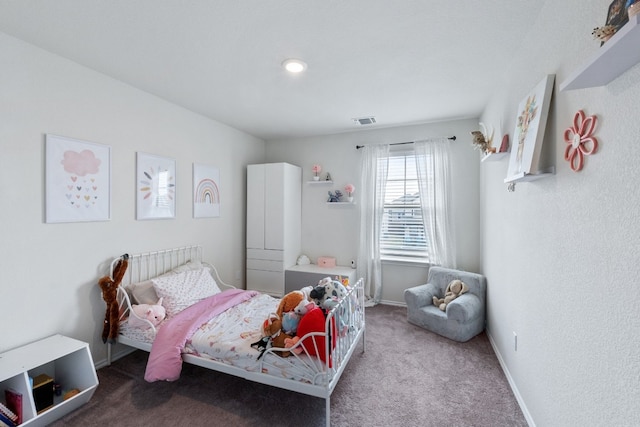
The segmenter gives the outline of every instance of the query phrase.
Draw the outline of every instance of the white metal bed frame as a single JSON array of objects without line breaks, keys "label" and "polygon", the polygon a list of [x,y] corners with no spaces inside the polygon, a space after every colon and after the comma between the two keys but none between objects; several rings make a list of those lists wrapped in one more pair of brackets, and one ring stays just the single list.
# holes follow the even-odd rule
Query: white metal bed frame
[{"label": "white metal bed frame", "polygon": [[[246,379],[247,380],[325,399],[326,426],[330,427],[330,397],[358,343],[362,338],[363,352],[366,351],[365,335],[365,318],[363,282],[361,278],[356,284],[351,286],[346,297],[328,313],[325,324],[325,332],[312,333],[302,337],[298,343],[288,351],[299,347],[305,354],[307,349],[301,345],[306,336],[327,336],[324,349],[315,348],[315,354],[325,353],[325,360],[331,360],[330,367],[315,356],[302,357],[292,352],[290,357],[292,361],[287,362],[288,358],[282,358],[275,353],[286,349],[271,348],[265,351],[260,361],[259,371],[253,372],[217,361],[191,354],[183,353],[182,358],[184,362]],[[202,261],[203,251],[201,246],[186,246],[177,248],[131,255],[128,256],[129,265],[118,291],[118,301],[122,318],[132,314],[131,302],[124,286],[153,278],[189,261]],[[294,358],[298,363],[296,370],[304,381],[300,381],[278,377],[263,372],[263,367],[273,366],[268,362],[275,357],[281,363],[292,363]],[[123,335],[118,335],[118,342],[128,346],[150,352],[152,344],[133,340]],[[214,266],[202,262],[210,269],[221,289],[234,287],[223,282]],[[332,325],[346,325],[344,334],[332,334]],[[111,344],[107,346],[107,363],[112,363]],[[112,261],[110,273],[112,276],[114,267],[120,256]]]}]

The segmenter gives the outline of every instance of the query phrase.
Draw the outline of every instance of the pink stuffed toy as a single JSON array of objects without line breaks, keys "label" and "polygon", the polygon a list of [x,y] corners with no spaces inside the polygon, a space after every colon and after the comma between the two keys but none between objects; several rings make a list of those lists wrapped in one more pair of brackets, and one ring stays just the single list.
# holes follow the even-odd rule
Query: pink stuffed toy
[{"label": "pink stuffed toy", "polygon": [[[300,338],[301,337],[295,336],[291,338],[285,338],[284,343],[285,348],[290,348],[294,346],[300,339]],[[295,347],[297,348],[290,350],[294,353],[299,355],[303,352],[303,348],[301,346],[299,347]]]},{"label": "pink stuffed toy", "polygon": [[133,313],[129,317],[128,322],[130,326],[144,329],[148,329],[151,325],[144,320],[149,321],[154,327],[159,325],[166,317],[166,311],[162,304],[162,299],[161,297],[155,305],[147,304],[134,304],[131,308]]}]

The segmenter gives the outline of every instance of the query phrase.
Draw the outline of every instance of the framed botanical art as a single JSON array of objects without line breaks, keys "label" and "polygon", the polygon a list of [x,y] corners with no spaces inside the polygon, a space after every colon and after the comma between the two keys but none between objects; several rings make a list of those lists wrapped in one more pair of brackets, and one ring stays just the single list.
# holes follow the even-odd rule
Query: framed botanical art
[{"label": "framed botanical art", "polygon": [[110,146],[103,145],[51,134],[47,134],[45,141],[46,148],[45,161],[45,223],[97,221],[109,220],[111,207],[110,200],[111,169],[110,160]]},{"label": "framed botanical art", "polygon": [[176,198],[176,163],[174,159],[138,152],[137,157],[136,186],[136,217],[139,220],[154,219],[164,219],[175,218]]},{"label": "framed botanical art", "polygon": [[195,163],[193,165],[193,214],[194,218],[208,218],[220,216],[220,193],[219,189],[220,183],[220,175],[218,167]]},{"label": "framed botanical art", "polygon": [[538,165],[553,90],[555,75],[548,75],[519,103],[516,119],[513,146],[511,150],[507,177],[506,181],[514,180],[522,177],[527,174],[538,172]]}]

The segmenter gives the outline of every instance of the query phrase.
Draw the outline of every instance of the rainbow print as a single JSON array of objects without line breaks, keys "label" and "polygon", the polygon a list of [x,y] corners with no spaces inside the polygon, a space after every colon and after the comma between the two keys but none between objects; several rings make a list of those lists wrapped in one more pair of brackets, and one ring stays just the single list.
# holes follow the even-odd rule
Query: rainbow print
[{"label": "rainbow print", "polygon": [[216,182],[212,179],[207,178],[200,181],[196,187],[195,196],[195,203],[215,204],[219,204],[220,200],[219,191]]},{"label": "rainbow print", "polygon": [[219,187],[220,183],[220,172],[218,168],[213,166],[194,163],[193,166],[193,212],[194,218],[204,218],[219,217],[221,202]]}]

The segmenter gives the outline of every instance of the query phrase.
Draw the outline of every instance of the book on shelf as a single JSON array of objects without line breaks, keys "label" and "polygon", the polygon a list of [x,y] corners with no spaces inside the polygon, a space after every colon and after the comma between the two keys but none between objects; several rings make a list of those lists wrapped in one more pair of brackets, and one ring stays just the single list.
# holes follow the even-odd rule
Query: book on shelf
[{"label": "book on shelf", "polygon": [[17,426],[22,423],[22,418],[23,398],[22,394],[12,389],[5,389],[5,395],[6,407],[15,414],[17,418],[15,422]]},{"label": "book on shelf", "polygon": [[13,420],[17,420],[17,416],[10,411],[6,407],[6,406],[1,403],[0,404],[0,426],[5,426],[12,427],[16,426],[16,422]]}]

